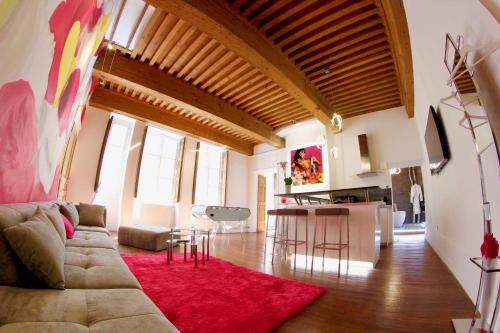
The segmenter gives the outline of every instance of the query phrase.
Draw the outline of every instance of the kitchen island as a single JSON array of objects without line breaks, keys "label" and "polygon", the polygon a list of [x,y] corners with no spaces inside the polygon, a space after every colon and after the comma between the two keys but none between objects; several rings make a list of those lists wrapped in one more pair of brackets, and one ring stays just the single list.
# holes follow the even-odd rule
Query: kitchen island
[{"label": "kitchen island", "polygon": [[[307,218],[299,218],[299,233],[298,238],[305,239],[305,227],[307,227],[308,235],[308,256],[311,256],[312,250],[313,237],[315,218],[315,209],[328,208],[349,208],[350,261],[357,261],[371,263],[374,267],[379,260],[380,248],[380,208],[386,204],[382,201],[374,201],[372,202],[366,202],[335,204],[295,205],[286,205],[286,208],[297,209],[304,209],[308,210],[308,214]],[[337,223],[331,223],[328,227],[326,235],[327,242],[337,242],[339,238]],[[326,251],[325,256],[331,258],[338,258],[338,251]],[[346,241],[345,226],[342,233],[342,242]],[[323,235],[322,230],[318,230],[317,238],[322,239]],[[347,251],[342,251],[342,260],[347,259]],[[315,256],[322,257],[322,251],[316,251]],[[301,252],[305,254],[305,249],[302,247]],[[336,217],[329,217],[329,219],[336,219]],[[321,262],[321,258],[316,258]]]}]

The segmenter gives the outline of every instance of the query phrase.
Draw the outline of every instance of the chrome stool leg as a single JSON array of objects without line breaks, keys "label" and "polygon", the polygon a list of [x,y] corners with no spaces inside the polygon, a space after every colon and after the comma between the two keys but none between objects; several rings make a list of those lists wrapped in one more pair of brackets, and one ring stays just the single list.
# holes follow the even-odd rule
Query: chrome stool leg
[{"label": "chrome stool leg", "polygon": [[316,247],[316,243],[317,225],[317,216],[315,216],[315,222],[313,236],[313,245],[312,250],[311,267],[311,274],[313,273],[314,257]]}]

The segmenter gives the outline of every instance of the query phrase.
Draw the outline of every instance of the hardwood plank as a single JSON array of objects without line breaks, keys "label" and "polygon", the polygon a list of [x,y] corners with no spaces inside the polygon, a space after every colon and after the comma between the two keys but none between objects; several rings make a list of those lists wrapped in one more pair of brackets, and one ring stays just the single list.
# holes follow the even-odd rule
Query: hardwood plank
[{"label": "hardwood plank", "polygon": [[243,141],[237,140],[232,137],[219,132],[208,126],[204,125],[172,112],[160,109],[148,103],[139,101],[133,98],[114,92],[108,90],[99,86],[90,97],[90,105],[100,108],[104,110],[116,112],[128,115],[146,122],[151,122],[172,128],[176,130],[199,139],[226,146],[231,149],[249,156],[253,154],[253,145]]},{"label": "hardwood plank", "polygon": [[223,2],[215,0],[198,1],[194,0],[147,0],[156,7],[175,14],[191,24],[208,33],[226,47],[246,60],[281,87],[297,100],[326,126],[331,129],[330,117],[332,112],[330,106],[326,101],[308,82],[306,77],[269,40],[263,36],[241,16]]},{"label": "hardwood plank", "polygon": [[150,59],[157,50],[160,45],[164,40],[167,35],[178,21],[179,19],[170,14],[167,14],[155,32],[151,40],[145,49],[140,58],[143,62]]},{"label": "hardwood plank", "polygon": [[170,67],[181,57],[189,46],[193,44],[196,39],[202,35],[192,26],[187,29],[187,30],[181,37],[173,49],[171,53],[167,54],[161,62],[159,66],[158,66],[161,71],[167,68],[167,71],[170,71]]},{"label": "hardwood plank", "polygon": [[359,107],[370,106],[381,102],[382,101],[384,102],[389,100],[391,101],[396,100],[400,100],[400,96],[397,90],[391,93],[378,95],[371,98],[366,99],[354,100],[347,102],[340,103],[340,104],[335,106],[337,111],[341,112],[347,110]]},{"label": "hardwood plank", "polygon": [[388,102],[390,103],[385,103],[377,104],[377,105],[364,108],[362,108],[347,112],[342,113],[343,118],[348,118],[368,113],[380,111],[389,109],[402,106],[402,102]]},{"label": "hardwood plank", "polygon": [[354,95],[349,98],[346,98],[340,101],[335,98],[333,103],[336,108],[341,108],[346,106],[350,106],[357,105],[362,102],[375,100],[379,98],[387,98],[390,96],[400,96],[398,87],[395,82],[391,87],[387,88],[383,88],[362,94]]},{"label": "hardwood plank", "polygon": [[179,19],[172,28],[167,34],[154,53],[149,63],[152,66],[156,64],[161,62],[161,60],[168,56],[174,46],[179,40],[189,29],[189,24],[180,19]]},{"label": "hardwood plank", "polygon": [[281,45],[285,53],[292,54],[296,51],[323,40],[326,40],[333,36],[335,32],[340,31],[359,22],[371,17],[375,17],[377,13],[377,8],[373,6],[372,0],[364,0],[353,4],[349,3],[342,8],[335,8],[334,12],[323,20],[317,21],[312,24],[305,26],[300,32],[300,36],[297,36],[292,40],[278,44]]},{"label": "hardwood plank", "polygon": [[[448,268],[422,236],[401,236],[390,246],[380,248],[380,260],[373,269],[353,269],[347,274],[342,273],[340,278],[327,265],[324,270],[319,263],[313,274],[302,267],[293,272],[293,254],[286,260],[276,260],[271,264],[271,238],[267,242],[268,254],[264,255],[265,233],[244,233],[244,239],[238,234],[229,234],[217,235],[212,253],[216,257],[255,270],[280,277],[323,286],[327,289],[326,293],[313,303],[278,327],[274,332],[279,333],[361,333],[378,333],[453,332],[450,323],[452,318],[469,317],[474,310],[472,302]],[[121,253],[153,253],[147,251],[116,244]],[[116,233],[112,233],[113,238],[116,242]],[[321,257],[316,258],[321,262]]]},{"label": "hardwood plank", "polygon": [[295,14],[312,5],[317,3],[317,0],[302,0],[300,1],[293,1],[288,5],[284,7],[280,10],[267,17],[267,18],[258,23],[257,26],[259,30],[266,31],[274,26],[275,24],[286,21],[286,19]]},{"label": "hardwood plank", "polygon": [[95,75],[101,78],[105,78],[126,85],[147,91],[150,95],[157,96],[192,112],[223,124],[236,130],[244,133],[256,139],[270,144],[276,147],[284,147],[284,140],[273,133],[272,128],[264,123],[260,122],[243,111],[202,90],[191,85],[187,82],[177,78],[164,72],[160,72],[155,68],[136,60],[117,55],[114,60],[112,68],[107,72],[103,72],[97,69],[102,68],[103,56],[99,57],[94,68]]},{"label": "hardwood plank", "polygon": [[336,60],[345,58],[353,54],[361,53],[368,49],[379,46],[387,45],[386,37],[381,33],[369,39],[363,34],[361,39],[350,39],[343,42],[339,42],[339,47],[335,48],[327,57],[307,64],[300,67],[301,69],[306,71],[306,75],[313,76],[324,71],[324,69],[336,64]]},{"label": "hardwood plank", "polygon": [[166,16],[166,13],[159,9],[155,9],[151,17],[146,24],[132,52],[131,57],[135,59],[137,56],[143,52],[152,39],[154,35],[159,28]]},{"label": "hardwood plank", "polygon": [[378,81],[374,83],[370,84],[363,85],[359,87],[349,90],[341,94],[331,94],[327,96],[334,99],[339,102],[345,99],[349,99],[361,95],[365,95],[370,93],[376,91],[388,88],[394,88],[399,89],[396,81],[394,76],[390,78],[383,81]]},{"label": "hardwood plank", "polygon": [[385,40],[384,30],[382,26],[375,26],[377,27],[361,31],[352,35],[349,35],[341,39],[327,45],[319,49],[312,53],[296,59],[295,62],[301,68],[305,69],[323,62],[328,60],[333,54],[339,50],[343,49],[344,47],[348,47],[357,43],[362,43],[372,38],[377,37],[384,36]]},{"label": "hardwood plank", "polygon": [[[319,16],[330,11],[340,4],[336,1],[317,1],[317,2],[295,14],[296,15],[291,16],[286,20],[282,21],[277,24],[266,33],[268,37],[275,42],[279,42],[280,39],[285,38],[286,35],[300,30],[302,26],[306,25],[310,22],[314,22],[315,19]],[[344,0],[342,3],[346,2]]]},{"label": "hardwood plank", "polygon": [[325,92],[325,96],[334,96],[332,95],[341,96],[347,94],[349,94],[351,90],[363,89],[374,84],[378,84],[378,82],[386,82],[390,80],[397,80],[396,74],[394,69],[389,69],[367,77],[361,77],[357,80],[352,81],[348,83],[340,84],[332,88]]},{"label": "hardwood plank", "polygon": [[386,57],[369,63],[356,68],[356,69],[338,76],[330,77],[324,80],[318,82],[316,85],[319,88],[330,85],[334,83],[339,82],[344,79],[349,79],[356,78],[360,74],[364,74],[376,71],[376,70],[393,68],[393,63],[391,57]]},{"label": "hardwood plank", "polygon": [[321,55],[334,45],[340,40],[348,38],[361,32],[367,33],[368,32],[374,35],[380,33],[381,20],[378,18],[369,17],[351,26],[346,27],[331,34],[321,39],[317,40],[314,44],[298,49],[295,51],[288,54],[290,58],[299,63],[313,56],[316,57]]},{"label": "hardwood plank", "polygon": [[338,60],[336,64],[328,68],[328,71],[311,77],[311,81],[314,83],[320,82],[330,77],[332,77],[345,72],[349,72],[353,70],[353,69],[372,62],[378,60],[385,58],[389,56],[390,58],[390,52],[388,44],[383,45],[365,50],[361,53],[347,57],[346,59]]},{"label": "hardwood plank", "polygon": [[203,46],[207,44],[209,40],[205,33],[201,32],[197,36],[195,40],[183,51],[171,66],[168,70],[168,73],[171,74],[177,73],[182,71],[192,58],[202,50]]},{"label": "hardwood plank", "polygon": [[376,3],[380,10],[387,32],[392,51],[396,69],[398,76],[404,104],[409,118],[412,118],[414,114],[414,87],[413,76],[412,57],[408,27],[404,6],[402,0],[376,0]]},{"label": "hardwood plank", "polygon": [[370,108],[379,105],[383,104],[396,103],[402,104],[400,100],[399,94],[395,94],[395,95],[387,97],[385,96],[379,98],[375,100],[367,101],[359,103],[355,105],[351,105],[344,107],[336,109],[340,114],[344,113],[348,113],[352,111],[363,110],[361,109]]}]

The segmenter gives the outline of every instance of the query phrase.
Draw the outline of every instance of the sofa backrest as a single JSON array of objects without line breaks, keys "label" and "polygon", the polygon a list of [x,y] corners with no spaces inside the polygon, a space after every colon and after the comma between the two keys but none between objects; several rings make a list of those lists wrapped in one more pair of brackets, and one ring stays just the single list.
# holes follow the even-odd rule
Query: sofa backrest
[{"label": "sofa backrest", "polygon": [[12,250],[4,235],[3,230],[9,227],[25,221],[35,214],[37,207],[45,208],[49,208],[56,202],[34,202],[34,203],[0,204],[0,285],[27,287],[36,286],[39,282],[24,266],[16,255]]}]

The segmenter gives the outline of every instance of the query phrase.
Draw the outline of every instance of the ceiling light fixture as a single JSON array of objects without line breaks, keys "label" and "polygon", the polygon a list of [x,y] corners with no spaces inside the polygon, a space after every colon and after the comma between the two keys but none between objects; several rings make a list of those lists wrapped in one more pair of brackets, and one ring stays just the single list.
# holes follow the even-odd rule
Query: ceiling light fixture
[{"label": "ceiling light fixture", "polygon": [[341,115],[337,113],[332,114],[331,123],[336,131],[338,132],[342,131],[343,125],[343,120]]},{"label": "ceiling light fixture", "polygon": [[108,42],[107,46],[108,50],[113,50],[113,44],[110,42]]},{"label": "ceiling light fixture", "polygon": [[329,68],[325,68],[323,72],[325,74],[329,74],[333,71]]}]

